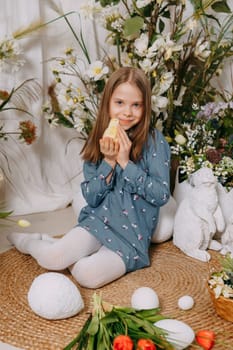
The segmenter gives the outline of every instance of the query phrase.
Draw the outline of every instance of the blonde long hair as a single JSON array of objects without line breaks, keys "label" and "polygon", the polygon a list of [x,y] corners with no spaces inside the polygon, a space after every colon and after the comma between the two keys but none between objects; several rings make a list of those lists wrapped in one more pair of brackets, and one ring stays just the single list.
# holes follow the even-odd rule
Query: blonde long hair
[{"label": "blonde long hair", "polygon": [[141,155],[143,146],[148,139],[151,117],[151,89],[149,81],[144,73],[141,69],[132,67],[122,67],[112,73],[107,82],[102,96],[96,120],[94,127],[89,137],[80,153],[84,160],[95,163],[103,158],[103,156],[100,151],[99,141],[108,125],[110,120],[109,111],[109,105],[112,94],[120,84],[128,82],[137,86],[141,92],[143,97],[143,104],[144,108],[143,111],[144,115],[140,122],[130,130],[130,137],[132,144],[130,158],[133,161],[137,161]]}]

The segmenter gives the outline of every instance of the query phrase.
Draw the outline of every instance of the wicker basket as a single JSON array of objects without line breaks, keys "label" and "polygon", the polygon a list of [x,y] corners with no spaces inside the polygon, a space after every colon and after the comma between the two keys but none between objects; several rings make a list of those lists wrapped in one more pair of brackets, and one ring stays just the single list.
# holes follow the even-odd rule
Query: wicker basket
[{"label": "wicker basket", "polygon": [[222,296],[221,296],[217,298],[216,299],[214,291],[208,286],[208,290],[213,303],[217,314],[222,318],[228,321],[233,322],[233,299],[226,298]]}]

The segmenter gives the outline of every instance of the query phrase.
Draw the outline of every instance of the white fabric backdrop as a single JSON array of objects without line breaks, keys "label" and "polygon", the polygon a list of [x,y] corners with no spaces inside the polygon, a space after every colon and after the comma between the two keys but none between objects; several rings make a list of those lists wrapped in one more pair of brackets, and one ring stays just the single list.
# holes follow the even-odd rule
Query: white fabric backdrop
[{"label": "white fabric backdrop", "polygon": [[[53,129],[48,126],[47,121],[42,118],[41,111],[42,96],[41,101],[35,106],[33,111],[36,117],[34,121],[37,126],[37,142],[29,146],[21,144],[12,138],[5,142],[1,141],[0,166],[6,175],[5,182],[5,209],[14,211],[15,215],[51,210],[65,207],[75,198],[78,191],[81,178],[82,163],[79,153],[82,146],[82,141],[76,139],[70,143],[66,153],[66,145],[68,140],[77,135],[76,131],[68,129]],[[44,62],[52,57],[61,55],[67,47],[72,46],[74,39],[63,19],[46,26],[46,29],[28,36],[24,39],[19,40],[27,62],[22,70],[12,75],[0,73],[0,89],[10,89],[27,78],[38,78],[43,87],[44,95],[46,95],[47,86],[51,83],[52,77],[49,64]],[[30,1],[24,0],[0,0],[1,11],[0,16],[0,38],[11,35],[12,32],[26,26],[33,21],[47,21],[57,17],[57,13],[49,7],[49,1],[43,0],[34,0]],[[84,29],[84,39],[87,43],[87,47],[93,58],[98,58],[95,40],[97,33],[93,31],[93,22],[83,19]],[[19,118],[15,112],[9,111],[0,114],[4,117],[5,129],[13,130],[18,123]],[[54,1],[63,9],[64,13],[71,11],[78,11],[81,1],[71,0],[61,1]],[[69,19],[75,27],[78,23],[78,15],[70,15]],[[75,47],[79,49],[76,42]],[[5,156],[7,155],[7,162]]]},{"label": "white fabric backdrop", "polygon": [[[48,85],[52,82],[52,75],[47,60],[53,57],[61,55],[65,49],[75,43],[74,39],[64,20],[62,19],[47,26],[45,30],[30,35],[20,41],[26,61],[25,67],[15,74],[8,74],[0,73],[0,89],[10,89],[27,78],[37,77],[43,88],[43,95],[40,102],[33,109],[38,136],[36,142],[30,146],[22,144],[11,137],[7,142],[0,141],[0,166],[6,175],[4,197],[6,210],[13,210],[15,215],[20,215],[30,213],[53,210],[65,207],[74,200],[79,204],[80,199],[78,195],[81,178],[82,163],[79,153],[83,143],[77,139],[71,142],[66,152],[66,145],[68,140],[78,135],[75,131],[70,129],[51,129],[43,118],[41,111],[41,105],[44,101]],[[6,36],[10,36],[12,32],[26,26],[33,21],[39,21],[44,22],[56,18],[57,14],[50,6],[50,0],[0,0],[0,40]],[[100,48],[99,43],[104,46],[104,33],[100,26],[96,32],[92,21],[82,18],[82,26],[85,41],[92,60],[98,59]],[[53,0],[57,5],[62,8],[64,13],[71,11],[79,11],[80,5],[84,4],[86,0]],[[17,126],[19,118],[16,113],[7,111],[0,116],[5,119],[5,127],[10,130]],[[68,17],[72,24],[78,31],[79,26],[77,13]],[[223,76],[224,84],[232,84],[228,75]],[[75,46],[77,50],[81,51],[76,42]]]}]

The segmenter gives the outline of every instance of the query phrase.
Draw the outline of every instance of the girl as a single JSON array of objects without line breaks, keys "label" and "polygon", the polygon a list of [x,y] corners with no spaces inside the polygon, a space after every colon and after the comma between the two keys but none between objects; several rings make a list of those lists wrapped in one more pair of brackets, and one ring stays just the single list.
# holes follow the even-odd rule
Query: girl
[{"label": "girl", "polygon": [[[94,128],[81,153],[84,160],[84,180],[81,184],[82,192],[87,204],[80,212],[77,226],[59,239],[50,239],[40,234],[13,233],[8,236],[9,241],[13,243],[19,251],[33,256],[42,267],[51,270],[61,270],[68,267],[79,284],[88,288],[98,288],[120,277],[126,273],[148,266],[150,261],[148,252],[152,234],[158,221],[159,208],[167,202],[170,194],[169,187],[170,149],[166,141],[160,132],[150,127],[151,115],[151,93],[149,81],[140,68],[123,67],[112,74],[107,83],[105,88]],[[117,140],[107,137],[103,137],[104,132],[112,118],[118,119]]]}]

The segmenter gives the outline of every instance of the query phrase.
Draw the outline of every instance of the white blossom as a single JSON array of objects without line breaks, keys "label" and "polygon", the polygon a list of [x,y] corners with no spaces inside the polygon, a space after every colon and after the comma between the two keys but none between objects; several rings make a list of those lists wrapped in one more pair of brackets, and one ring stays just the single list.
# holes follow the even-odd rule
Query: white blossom
[{"label": "white blossom", "polygon": [[0,41],[0,72],[12,73],[16,72],[25,64],[25,60],[21,58],[22,54],[22,51],[18,42],[18,41],[12,38],[8,38]]},{"label": "white blossom", "polygon": [[186,29],[191,30],[189,31],[193,31],[197,26],[198,25],[197,20],[196,20],[192,18],[188,20],[186,24]]},{"label": "white blossom", "polygon": [[96,0],[86,0],[85,3],[80,6],[80,15],[81,13],[84,17],[85,18],[89,18],[87,19],[93,20],[95,16],[95,14],[97,14],[101,13],[101,6],[94,1]]},{"label": "white blossom", "polygon": [[148,58],[145,58],[141,61],[139,61],[139,66],[142,68],[145,73],[150,73],[157,67],[158,63],[159,62],[152,62],[152,60]]},{"label": "white blossom", "polygon": [[152,94],[152,109],[158,116],[161,111],[165,111],[168,103],[168,101],[167,97],[161,96],[157,96]]},{"label": "white blossom", "polygon": [[139,38],[136,39],[134,43],[135,51],[140,57],[145,57],[147,55],[148,41],[148,35],[146,33],[142,33]]},{"label": "white blossom", "polygon": [[147,57],[150,58],[154,57],[158,52],[159,51],[164,52],[165,45],[165,41],[163,37],[161,36],[155,40],[151,47],[149,47]]},{"label": "white blossom", "polygon": [[183,45],[177,44],[172,40],[170,38],[171,33],[168,33],[165,40],[164,51],[165,51],[164,55],[164,59],[166,60],[170,59],[173,53],[174,52],[181,51],[183,49]]},{"label": "white blossom", "polygon": [[152,2],[152,0],[138,0],[136,1],[136,5],[138,8],[142,8],[146,6]]},{"label": "white blossom", "polygon": [[187,140],[186,139],[183,135],[179,134],[175,136],[175,140],[178,144],[183,145],[185,144]]},{"label": "white blossom", "polygon": [[173,72],[167,72],[163,74],[162,75],[160,79],[159,93],[157,94],[161,95],[168,90],[172,83],[174,79],[174,77]]},{"label": "white blossom", "polygon": [[177,99],[175,100],[174,101],[174,105],[177,106],[182,106],[183,98],[184,95],[187,88],[188,87],[186,87],[182,85],[180,89],[179,95]]},{"label": "white blossom", "polygon": [[208,49],[209,43],[207,41],[203,41],[203,39],[201,38],[197,40],[196,46],[194,52],[194,56],[201,60],[201,61],[205,61],[206,58],[210,55],[211,51],[209,50]]},{"label": "white blossom", "polygon": [[94,80],[95,81],[101,80],[104,76],[105,75],[109,72],[109,68],[106,66],[104,66],[103,62],[99,61],[94,61],[96,62],[91,63],[89,67],[89,69],[87,69],[85,73],[89,78]]}]

